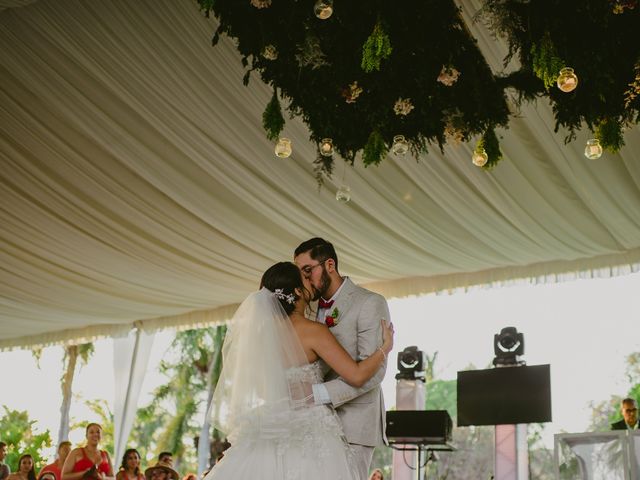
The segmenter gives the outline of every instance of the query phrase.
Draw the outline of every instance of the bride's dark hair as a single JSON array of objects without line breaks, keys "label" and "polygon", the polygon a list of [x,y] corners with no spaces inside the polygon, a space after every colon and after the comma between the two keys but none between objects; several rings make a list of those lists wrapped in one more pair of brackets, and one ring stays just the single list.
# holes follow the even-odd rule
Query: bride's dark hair
[{"label": "bride's dark hair", "polygon": [[299,299],[299,295],[296,294],[295,289],[305,290],[299,268],[294,264],[290,262],[279,262],[272,266],[264,272],[260,284],[260,288],[264,287],[273,292],[277,289],[282,290],[282,295],[278,297],[281,304],[288,315],[295,309],[295,302]]}]

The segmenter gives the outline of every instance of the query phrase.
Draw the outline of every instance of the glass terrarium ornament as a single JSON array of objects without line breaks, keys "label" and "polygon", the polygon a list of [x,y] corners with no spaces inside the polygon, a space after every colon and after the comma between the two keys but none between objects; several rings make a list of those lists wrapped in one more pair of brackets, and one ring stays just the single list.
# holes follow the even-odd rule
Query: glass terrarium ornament
[{"label": "glass terrarium ornament", "polygon": [[329,157],[333,155],[334,151],[333,143],[331,138],[323,138],[320,144],[320,152],[322,156],[324,156]]},{"label": "glass terrarium ornament", "polygon": [[350,201],[351,199],[351,190],[349,186],[345,185],[341,185],[336,192],[336,200],[341,203],[346,203]]},{"label": "glass terrarium ornament", "polygon": [[472,156],[472,160],[473,164],[479,167],[480,167],[484,166],[487,162],[488,160],[488,156],[484,148],[479,148],[474,151],[474,152]]},{"label": "glass terrarium ornament", "polygon": [[317,18],[324,20],[328,19],[332,15],[333,11],[333,0],[317,0],[314,7],[314,12]]},{"label": "glass terrarium ornament", "polygon": [[560,90],[566,93],[573,91],[577,86],[578,82],[578,78],[573,69],[574,68],[566,67],[561,69],[560,73],[557,80],[557,85]]},{"label": "glass terrarium ornament", "polygon": [[586,144],[584,153],[586,158],[594,160],[600,158],[603,153],[603,149],[598,139],[589,139]]},{"label": "glass terrarium ornament", "polygon": [[288,158],[292,153],[292,149],[291,140],[287,138],[281,137],[276,144],[275,149],[275,153],[277,157],[284,158]]},{"label": "glass terrarium ornament", "polygon": [[393,142],[391,150],[396,155],[404,155],[408,152],[409,148],[409,144],[403,135],[397,135],[393,137]]}]

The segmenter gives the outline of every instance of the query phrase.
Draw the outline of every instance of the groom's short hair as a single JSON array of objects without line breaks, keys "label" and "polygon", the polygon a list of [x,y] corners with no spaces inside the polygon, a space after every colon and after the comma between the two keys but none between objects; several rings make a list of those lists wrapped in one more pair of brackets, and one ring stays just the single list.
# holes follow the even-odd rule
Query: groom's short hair
[{"label": "groom's short hair", "polygon": [[324,261],[328,259],[332,259],[334,260],[336,271],[338,268],[338,260],[336,252],[332,244],[329,242],[319,237],[314,237],[300,244],[294,251],[294,258],[303,253],[308,252],[311,258],[318,261]]}]

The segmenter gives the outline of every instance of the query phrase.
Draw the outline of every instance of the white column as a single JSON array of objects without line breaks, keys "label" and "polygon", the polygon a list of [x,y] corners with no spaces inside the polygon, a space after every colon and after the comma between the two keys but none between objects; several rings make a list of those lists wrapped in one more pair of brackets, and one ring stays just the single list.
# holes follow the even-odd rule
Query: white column
[{"label": "white column", "polygon": [[528,458],[527,427],[526,423],[517,425],[495,425],[495,453],[494,476],[495,480],[528,480]]},{"label": "white column", "polygon": [[113,338],[114,358],[114,378],[115,388],[114,411],[114,451],[113,463],[118,465],[124,453],[135,416],[140,391],[145,375],[154,335],[143,332],[141,328],[135,328],[126,337]]}]

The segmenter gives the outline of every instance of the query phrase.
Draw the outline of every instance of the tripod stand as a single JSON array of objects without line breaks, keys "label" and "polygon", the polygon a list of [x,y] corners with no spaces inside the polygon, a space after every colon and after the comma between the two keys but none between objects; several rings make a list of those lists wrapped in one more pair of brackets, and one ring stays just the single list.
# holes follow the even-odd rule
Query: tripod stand
[{"label": "tripod stand", "polygon": [[[405,458],[405,463],[408,468],[416,471],[417,476],[416,480],[427,480],[427,473],[426,469],[429,461],[436,461],[435,452],[440,451],[453,451],[456,449],[448,444],[438,445],[431,445],[423,443],[414,443],[416,444],[394,445],[390,446],[395,450],[405,452],[417,452],[418,456],[417,467],[415,468],[410,465]],[[423,452],[427,455],[423,464],[422,462],[422,456]],[[424,467],[423,477],[421,477],[421,471]],[[408,445],[414,445],[412,446],[406,446]]]}]

